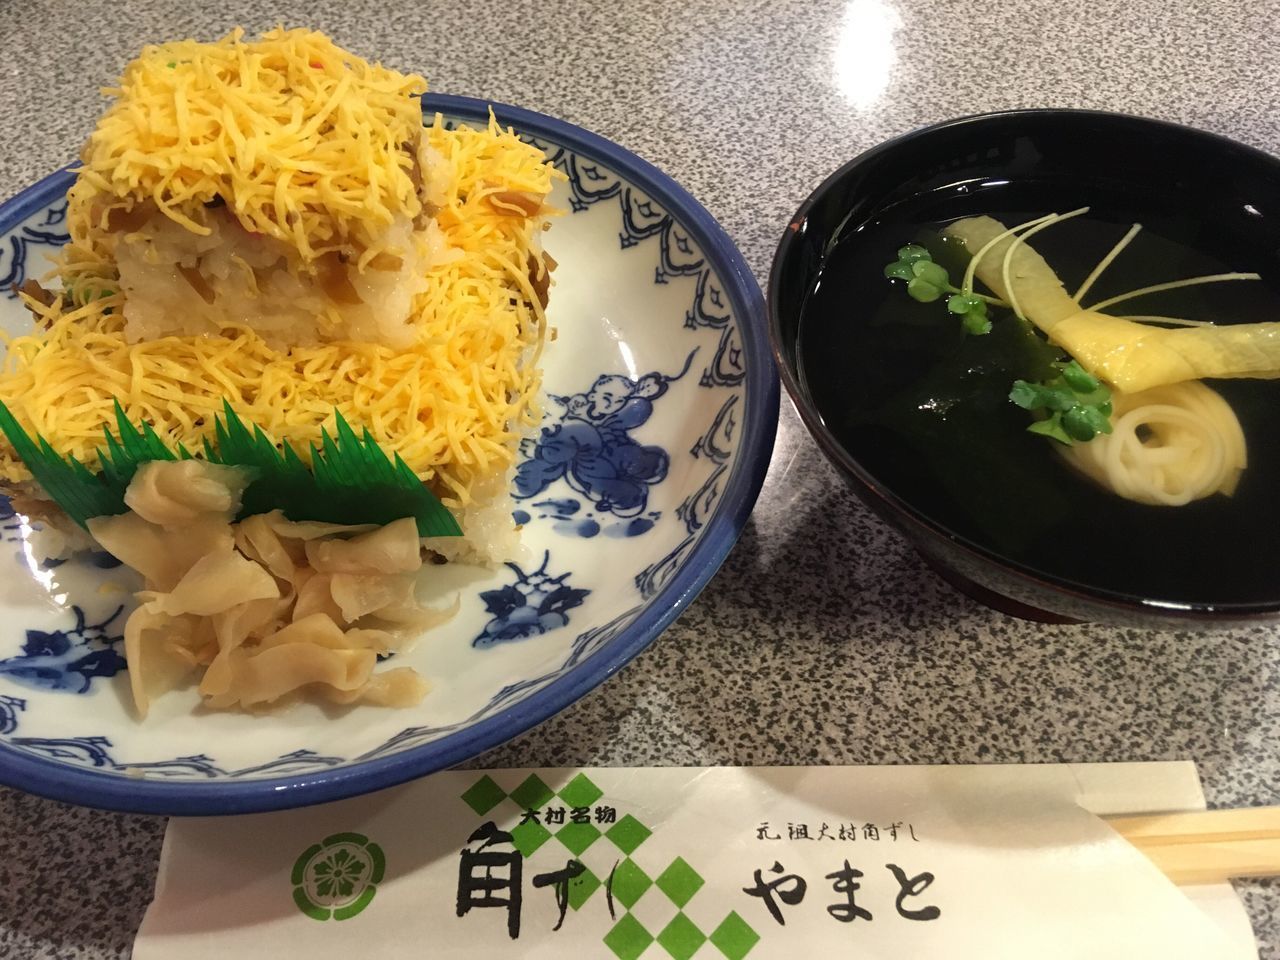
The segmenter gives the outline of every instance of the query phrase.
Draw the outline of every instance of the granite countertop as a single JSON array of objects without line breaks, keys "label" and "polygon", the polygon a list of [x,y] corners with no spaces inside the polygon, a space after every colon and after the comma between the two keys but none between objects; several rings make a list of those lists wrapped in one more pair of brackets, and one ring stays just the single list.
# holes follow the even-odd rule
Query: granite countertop
[{"label": "granite countertop", "polygon": [[[316,26],[362,55],[429,76],[433,90],[518,104],[580,124],[643,156],[679,181],[717,217],[762,280],[783,227],[800,202],[834,167],[881,140],[936,120],[995,109],[1054,105],[1117,110],[1191,124],[1280,154],[1280,60],[1268,5],[1213,1],[1176,5],[1157,0],[942,0],[920,5],[896,0],[705,0],[689,3],[481,2],[177,3],[44,0],[5,8],[0,76],[0,195],[7,196],[72,158],[100,107],[97,92],[145,42],[191,36],[210,40],[238,22],[255,31],[278,23]],[[1021,622],[979,606],[939,580],[907,545],[847,493],[784,401],[772,468],[754,515],[721,572],[678,621],[627,669],[571,708],[475,765],[783,764],[944,763],[1195,759],[1212,806],[1280,804],[1280,632],[1260,627],[1207,636]],[[164,826],[163,820],[82,810],[0,789],[0,957],[125,957],[149,898]],[[1280,959],[1280,882],[1240,883],[1266,960]]]}]

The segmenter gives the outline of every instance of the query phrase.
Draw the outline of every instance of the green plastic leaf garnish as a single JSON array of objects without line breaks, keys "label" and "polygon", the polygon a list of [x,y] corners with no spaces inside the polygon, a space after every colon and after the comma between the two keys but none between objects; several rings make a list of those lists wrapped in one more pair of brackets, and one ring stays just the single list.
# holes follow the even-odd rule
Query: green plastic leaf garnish
[{"label": "green plastic leaf garnish", "polygon": [[[311,520],[345,524],[383,524],[413,516],[420,536],[458,536],[462,533],[454,517],[397,454],[390,460],[365,428],[360,437],[336,409],[336,438],[323,429],[321,445],[312,447],[312,467],[308,467],[289,443],[274,444],[258,426],[250,430],[225,400],[222,419],[215,417],[215,444],[205,441],[202,454],[211,463],[250,468],[253,478],[243,495],[239,518],[280,509],[291,521]],[[76,522],[84,527],[91,517],[127,513],[123,495],[141,463],[158,460],[190,459],[193,455],[179,443],[177,451],[170,450],[148,424],[134,428],[119,403],[115,403],[116,436],[104,425],[105,447],[97,450],[102,472],[96,474],[73,457],[58,454],[42,436],[30,437],[0,401],[0,428],[46,493]]]},{"label": "green plastic leaf garnish", "polygon": [[123,501],[123,489],[118,493],[100,476],[93,473],[73,457],[63,458],[56,453],[43,437],[33,440],[21,427],[4,404],[0,401],[0,428],[9,439],[19,457],[26,463],[37,481],[52,498],[75,520],[82,525],[88,517],[124,512],[119,508]]},{"label": "green plastic leaf garnish", "polygon": [[1053,364],[1059,374],[1043,383],[1033,383],[1023,380],[1015,381],[1008,398],[1018,406],[1030,411],[1045,414],[1027,428],[1030,432],[1050,437],[1066,445],[1092,440],[1096,435],[1112,433],[1110,418],[1112,407],[1110,391],[1073,360]]}]

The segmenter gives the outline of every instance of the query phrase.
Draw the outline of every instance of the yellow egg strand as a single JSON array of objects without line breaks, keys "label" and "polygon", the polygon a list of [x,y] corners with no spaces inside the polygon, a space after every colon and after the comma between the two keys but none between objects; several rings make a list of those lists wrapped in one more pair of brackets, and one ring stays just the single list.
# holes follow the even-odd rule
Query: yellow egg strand
[{"label": "yellow egg strand", "polygon": [[411,173],[413,162],[407,147],[416,144],[422,126],[418,96],[427,89],[421,76],[399,74],[344,51],[318,31],[276,29],[248,42],[239,28],[215,43],[187,41],[149,46],[128,66],[117,87],[103,91],[116,99],[101,118],[82,152],[79,183],[72,193],[68,221],[74,244],[93,255],[92,237],[113,208],[131,209],[142,197],[151,200],[162,213],[199,235],[210,232],[197,218],[201,205],[221,198],[246,230],[286,241],[308,261],[345,245],[376,249],[381,231],[397,216],[414,217],[422,209]]},{"label": "yellow egg strand", "polygon": [[[228,327],[221,335],[170,337],[130,344],[124,339],[123,296],[112,280],[91,269],[77,276],[73,296],[48,307],[30,301],[38,332],[11,341],[0,382],[0,397],[21,423],[46,437],[56,450],[94,466],[104,424],[112,421],[112,401],[118,398],[132,422],[148,421],[169,444],[181,442],[194,451],[214,430],[213,416],[227,399],[243,420],[304,451],[332,426],[335,407],[357,428],[366,427],[384,449],[397,454],[452,507],[469,504],[477,486],[512,465],[521,433],[537,419],[533,404],[540,386],[536,362],[547,324],[529,277],[529,263],[539,250],[540,216],[513,215],[488,199],[496,192],[515,191],[543,198],[550,191],[553,173],[541,153],[492,121],[487,128],[446,130],[439,118],[424,134],[443,159],[445,204],[436,217],[451,254],[429,272],[427,288],[414,300],[415,345],[405,350],[351,340],[277,350],[248,327]],[[30,474],[6,442],[0,444],[0,479],[12,484],[30,480]],[[73,246],[66,263],[84,252]]]}]

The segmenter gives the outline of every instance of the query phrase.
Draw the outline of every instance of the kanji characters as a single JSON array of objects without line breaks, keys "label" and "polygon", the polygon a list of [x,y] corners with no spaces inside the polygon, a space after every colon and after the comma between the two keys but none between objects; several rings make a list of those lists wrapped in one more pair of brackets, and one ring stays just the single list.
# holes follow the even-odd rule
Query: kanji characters
[{"label": "kanji characters", "polygon": [[[507,911],[507,925],[510,938],[515,939],[519,937],[522,888],[522,857],[518,850],[498,850],[492,848],[512,844],[511,834],[497,828],[493,822],[485,822],[471,834],[467,842],[468,846],[461,851],[456,909],[458,917],[463,917],[474,907],[504,907]],[[480,846],[471,850],[470,845],[478,842]]]}]

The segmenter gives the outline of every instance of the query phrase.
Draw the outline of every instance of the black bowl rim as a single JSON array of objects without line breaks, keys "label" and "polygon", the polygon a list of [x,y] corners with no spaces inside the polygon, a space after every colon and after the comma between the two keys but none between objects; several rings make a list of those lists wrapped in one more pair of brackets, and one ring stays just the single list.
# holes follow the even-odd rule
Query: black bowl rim
[{"label": "black bowl rim", "polygon": [[812,190],[789,221],[776,248],[769,272],[766,294],[769,338],[780,379],[800,418],[825,455],[848,476],[858,480],[857,492],[879,504],[913,539],[942,538],[980,562],[992,564],[1033,589],[1045,590],[1097,607],[1105,607],[1121,613],[1168,619],[1172,622],[1243,623],[1280,617],[1280,600],[1249,603],[1205,603],[1139,597],[1059,577],[1028,567],[954,532],[929,517],[878,481],[832,436],[798,380],[782,349],[778,290],[784,262],[789,258],[812,208],[853,170],[912,141],[948,130],[994,122],[1053,118],[1066,122],[1099,121],[1126,123],[1187,137],[1249,156],[1274,168],[1280,178],[1280,157],[1226,136],[1179,123],[1115,111],[1065,108],[1021,108],[967,115],[922,126],[879,143],[847,161]]}]

